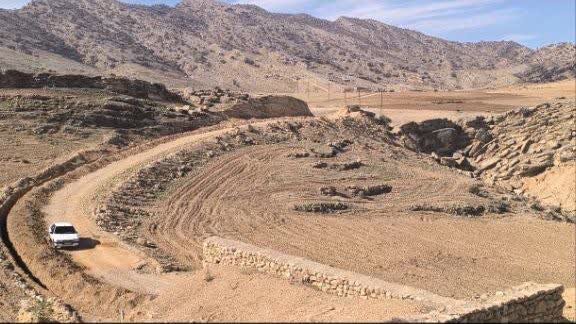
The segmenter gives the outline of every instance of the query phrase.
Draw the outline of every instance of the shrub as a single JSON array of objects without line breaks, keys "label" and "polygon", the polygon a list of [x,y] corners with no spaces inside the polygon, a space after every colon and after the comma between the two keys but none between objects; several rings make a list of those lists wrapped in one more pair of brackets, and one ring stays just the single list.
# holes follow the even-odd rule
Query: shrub
[{"label": "shrub", "polygon": [[346,210],[350,208],[349,206],[343,203],[339,202],[323,202],[319,203],[307,203],[299,205],[295,205],[294,208],[296,211],[314,213],[334,213],[340,211]]},{"label": "shrub", "polygon": [[468,188],[469,193],[483,198],[487,198],[489,196],[488,192],[484,190],[482,185],[477,183],[475,183]]},{"label": "shrub", "polygon": [[353,186],[347,187],[347,192],[348,190],[351,194],[351,195],[360,197],[375,196],[391,192],[392,188],[391,186],[384,184],[380,185],[379,185],[363,187]]},{"label": "shrub", "polygon": [[332,169],[336,169],[340,171],[346,171],[360,168],[364,164],[360,161],[356,161],[347,163],[339,164],[335,164],[331,166]]},{"label": "shrub", "polygon": [[52,318],[53,314],[52,304],[48,301],[44,299],[37,299],[32,306],[26,309],[32,316],[35,320],[41,323],[52,322]]}]

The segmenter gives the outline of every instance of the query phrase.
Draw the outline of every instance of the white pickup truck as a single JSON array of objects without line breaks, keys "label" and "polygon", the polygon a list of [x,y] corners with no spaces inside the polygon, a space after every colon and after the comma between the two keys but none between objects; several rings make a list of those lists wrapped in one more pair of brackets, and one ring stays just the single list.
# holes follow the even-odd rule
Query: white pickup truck
[{"label": "white pickup truck", "polygon": [[49,228],[49,238],[51,243],[55,248],[72,247],[78,247],[80,242],[79,236],[76,230],[72,224],[63,222],[53,223]]}]

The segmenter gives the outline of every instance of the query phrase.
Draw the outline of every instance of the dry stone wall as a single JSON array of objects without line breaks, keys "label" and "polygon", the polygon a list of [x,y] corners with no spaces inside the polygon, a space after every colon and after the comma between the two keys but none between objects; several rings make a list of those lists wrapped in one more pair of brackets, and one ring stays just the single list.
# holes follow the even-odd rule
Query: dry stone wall
[{"label": "dry stone wall", "polygon": [[561,296],[565,288],[561,285],[551,284],[545,285],[533,283],[527,283],[504,291],[498,292],[490,296],[484,296],[480,301],[470,302],[451,308],[444,312],[434,311],[428,314],[404,318],[403,321],[414,322],[434,322],[457,323],[487,323],[532,322],[566,322],[562,315],[565,302]]},{"label": "dry stone wall", "polygon": [[437,295],[424,290],[392,283],[356,273],[335,268],[298,257],[286,255],[276,251],[257,247],[249,244],[217,237],[212,237],[205,240],[203,250],[205,262],[225,264],[253,268],[263,272],[293,280],[298,280],[305,284],[310,285],[326,293],[341,296],[356,296],[366,298],[413,300],[433,307],[436,310],[424,315],[416,315],[398,319],[394,321],[421,322],[556,322],[563,320],[562,314],[565,303],[562,297],[564,289],[562,285],[551,284],[545,285],[529,283],[490,295],[482,295],[479,300],[458,300]]},{"label": "dry stone wall", "polygon": [[214,237],[205,240],[203,253],[206,262],[227,264],[255,268],[260,272],[264,272],[294,280],[313,286],[326,293],[341,296],[358,296],[366,298],[397,299],[412,300],[434,305],[459,304],[457,300],[440,296],[427,291],[387,282],[379,279],[335,268],[298,257],[286,255],[273,250],[260,248],[245,243]]}]

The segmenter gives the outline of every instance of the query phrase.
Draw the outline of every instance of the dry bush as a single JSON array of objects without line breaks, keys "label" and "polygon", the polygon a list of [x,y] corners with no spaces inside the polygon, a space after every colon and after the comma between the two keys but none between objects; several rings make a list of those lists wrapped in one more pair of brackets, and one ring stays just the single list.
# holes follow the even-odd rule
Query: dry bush
[{"label": "dry bush", "polygon": [[296,211],[314,213],[334,213],[340,211],[346,210],[350,208],[349,206],[343,203],[339,202],[323,202],[319,203],[307,203],[293,206]]},{"label": "dry bush", "polygon": [[353,161],[355,162],[351,162],[339,164],[334,164],[330,166],[331,169],[335,169],[339,171],[347,171],[357,169],[363,166],[364,164],[360,161]]},{"label": "dry bush", "polygon": [[203,280],[206,282],[210,282],[214,280],[215,278],[213,274],[211,272],[208,265],[206,263],[203,268]]},{"label": "dry bush", "polygon": [[392,188],[390,185],[384,184],[380,184],[382,185],[366,186],[365,187],[351,186],[347,187],[346,190],[353,196],[362,197],[375,196],[380,195],[391,192]]},{"label": "dry bush", "polygon": [[415,205],[408,208],[412,211],[428,211],[433,212],[446,213],[461,216],[479,216],[483,214],[486,210],[485,206],[479,205],[480,206],[464,205],[438,206],[426,204],[418,204],[420,205]]}]

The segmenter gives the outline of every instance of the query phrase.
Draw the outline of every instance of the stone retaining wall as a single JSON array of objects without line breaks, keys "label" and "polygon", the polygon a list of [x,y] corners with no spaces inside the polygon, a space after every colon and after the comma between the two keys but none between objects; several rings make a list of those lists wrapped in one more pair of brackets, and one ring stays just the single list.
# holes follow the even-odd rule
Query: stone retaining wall
[{"label": "stone retaining wall", "polygon": [[449,311],[443,312],[434,311],[428,314],[404,318],[405,321],[413,322],[480,323],[537,322],[564,322],[565,320],[562,315],[565,302],[562,297],[564,289],[562,285],[551,284],[545,285],[533,283],[527,283],[504,291],[498,292],[490,296],[481,298],[479,301],[471,301],[456,307],[450,308]]},{"label": "stone retaining wall", "polygon": [[434,305],[459,304],[457,300],[440,296],[427,291],[384,281],[379,279],[335,268],[298,257],[286,255],[273,250],[260,248],[245,243],[214,237],[205,240],[203,250],[205,262],[228,264],[255,268],[259,271],[268,273],[301,282],[315,287],[324,292],[340,296],[357,296],[367,298],[398,299],[412,300]]},{"label": "stone retaining wall", "polygon": [[561,321],[565,303],[562,297],[563,286],[554,284],[544,285],[533,283],[526,283],[508,290],[489,295],[484,295],[478,300],[458,300],[437,295],[424,290],[392,283],[360,274],[335,268],[298,257],[286,255],[276,251],[257,247],[249,244],[217,237],[212,237],[205,240],[203,250],[205,262],[226,264],[254,268],[259,271],[293,280],[297,280],[330,294],[341,296],[358,296],[364,298],[395,299],[413,300],[433,307],[437,309],[426,315],[408,316],[395,321],[422,322],[530,322]]}]

